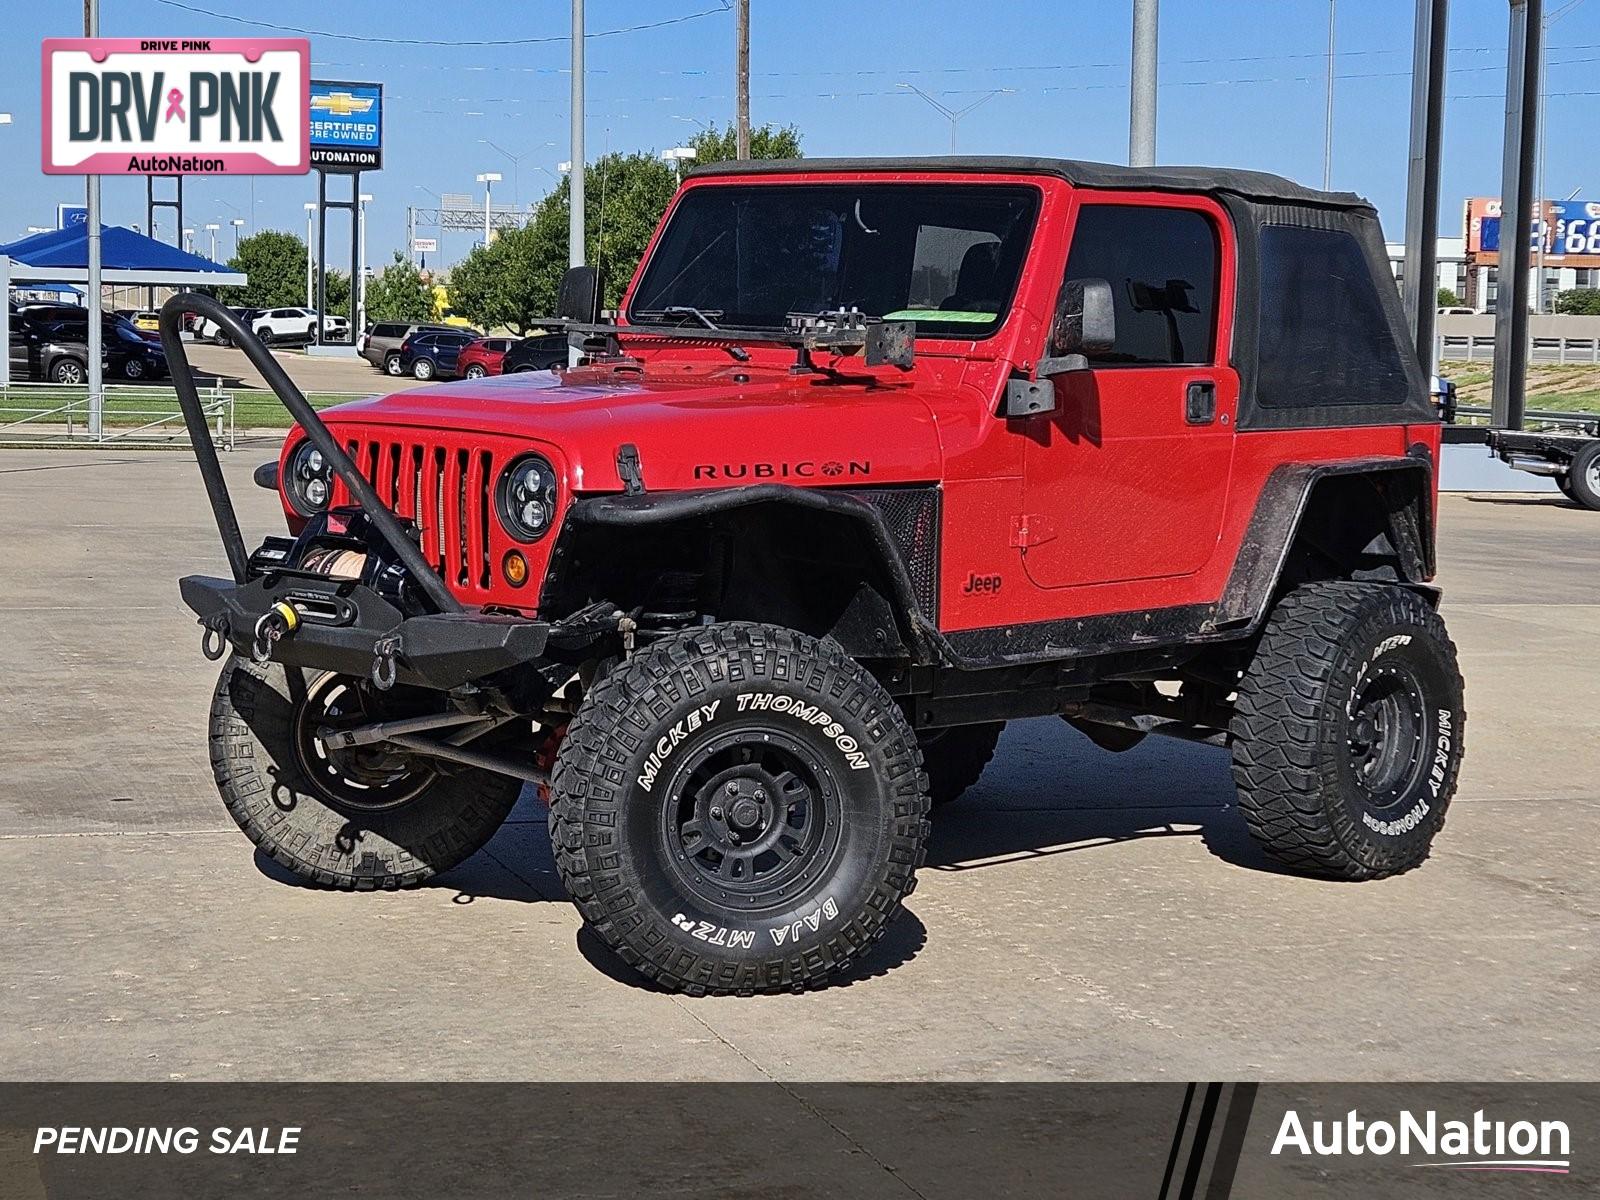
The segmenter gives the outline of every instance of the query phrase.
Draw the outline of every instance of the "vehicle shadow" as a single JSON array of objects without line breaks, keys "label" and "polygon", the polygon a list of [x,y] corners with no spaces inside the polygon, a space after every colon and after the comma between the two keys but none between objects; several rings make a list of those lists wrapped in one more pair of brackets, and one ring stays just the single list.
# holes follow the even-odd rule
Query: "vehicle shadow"
[{"label": "vehicle shadow", "polygon": [[1212,855],[1231,865],[1272,874],[1290,873],[1263,854],[1250,836],[1239,813],[1227,753],[1217,747],[1154,737],[1119,755],[1101,749],[1057,717],[1011,723],[981,780],[958,801],[935,812],[925,869],[954,872],[994,868],[1050,856],[1096,850],[1131,841],[1165,838],[1198,838]]},{"label": "vehicle shadow", "polygon": [[1583,507],[1559,492],[1522,493],[1470,494],[1464,497],[1469,503],[1520,507],[1550,507],[1579,509]]}]

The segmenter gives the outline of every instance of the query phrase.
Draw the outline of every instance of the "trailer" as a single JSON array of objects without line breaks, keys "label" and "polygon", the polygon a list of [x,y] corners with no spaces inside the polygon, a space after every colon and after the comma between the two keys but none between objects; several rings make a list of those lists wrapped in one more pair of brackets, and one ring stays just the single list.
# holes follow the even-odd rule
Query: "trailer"
[{"label": "trailer", "polygon": [[1600,421],[1577,430],[1529,430],[1490,429],[1486,435],[1490,452],[1515,469],[1551,477],[1567,497],[1584,508],[1600,512]]}]

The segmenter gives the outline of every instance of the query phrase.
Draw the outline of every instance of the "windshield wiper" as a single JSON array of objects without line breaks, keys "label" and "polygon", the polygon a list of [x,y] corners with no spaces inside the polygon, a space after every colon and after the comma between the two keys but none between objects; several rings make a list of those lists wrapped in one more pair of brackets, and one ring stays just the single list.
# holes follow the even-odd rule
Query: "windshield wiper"
[{"label": "windshield wiper", "polygon": [[[692,306],[680,305],[672,305],[656,312],[641,312],[640,316],[651,319],[659,315],[667,317],[692,318],[700,322],[705,329],[714,332],[723,332],[722,328],[711,318],[723,316],[723,310],[714,310],[706,311]],[[736,361],[748,362],[750,357],[748,351],[738,345],[730,345],[725,347]]]}]

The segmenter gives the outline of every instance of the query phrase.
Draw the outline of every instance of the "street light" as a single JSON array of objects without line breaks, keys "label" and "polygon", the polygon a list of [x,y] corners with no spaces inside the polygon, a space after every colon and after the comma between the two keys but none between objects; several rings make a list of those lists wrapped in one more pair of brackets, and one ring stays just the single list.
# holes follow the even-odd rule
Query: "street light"
[{"label": "street light", "polygon": [[215,263],[217,254],[217,235],[221,227],[218,223],[209,223],[204,225],[204,229],[211,234],[211,242],[210,257]]},{"label": "street light", "polygon": [[3,112],[0,112],[0,125],[11,124],[13,120],[12,114]]},{"label": "street light", "polygon": [[554,147],[557,143],[549,141],[518,154],[513,154],[492,140],[478,137],[477,141],[490,147],[506,157],[513,164],[513,208],[520,208],[520,163],[537,149]]},{"label": "street light", "polygon": [[314,290],[314,268],[312,252],[312,242],[314,230],[314,217],[318,207],[316,202],[310,200],[302,205],[307,215],[306,257],[307,261],[306,286],[306,305],[308,309],[315,307]]},{"label": "street light", "polygon": [[355,332],[357,336],[365,330],[366,303],[365,299],[366,277],[366,205],[373,200],[372,194],[361,193],[358,197],[358,211],[357,215],[358,231],[357,243],[358,247],[358,255],[354,311],[355,319]]},{"label": "street light", "polygon": [[234,230],[235,240],[235,258],[239,252],[240,230],[246,223],[245,219],[241,218],[233,218],[230,223]]},{"label": "street light", "polygon": [[186,252],[193,253],[193,241],[195,230],[192,228],[183,228],[181,231],[184,241],[184,245]]},{"label": "street light", "polygon": [[670,148],[662,152],[662,159],[673,163],[675,175],[675,184],[681,184],[681,163],[686,160],[693,160],[697,158],[697,151],[694,147],[684,146]]},{"label": "street light", "polygon": [[907,82],[899,82],[896,86],[913,92],[948,119],[951,127],[950,148],[952,155],[956,150],[957,125],[960,119],[997,95],[1014,93],[1015,89],[1009,88],[994,89],[960,109],[952,109],[916,86]]},{"label": "street light", "polygon": [[502,174],[494,172],[487,172],[476,175],[476,181],[485,185],[484,234],[484,247],[488,247],[490,243],[491,225],[491,207],[492,183],[502,181]]}]

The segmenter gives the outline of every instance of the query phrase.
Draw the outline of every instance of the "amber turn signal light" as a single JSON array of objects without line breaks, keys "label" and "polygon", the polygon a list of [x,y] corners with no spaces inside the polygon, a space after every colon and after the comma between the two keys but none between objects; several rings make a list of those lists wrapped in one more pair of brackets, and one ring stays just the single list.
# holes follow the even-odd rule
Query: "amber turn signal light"
[{"label": "amber turn signal light", "polygon": [[515,587],[522,587],[527,580],[529,572],[528,563],[521,551],[511,550],[505,556],[502,563],[503,574],[508,583]]}]

